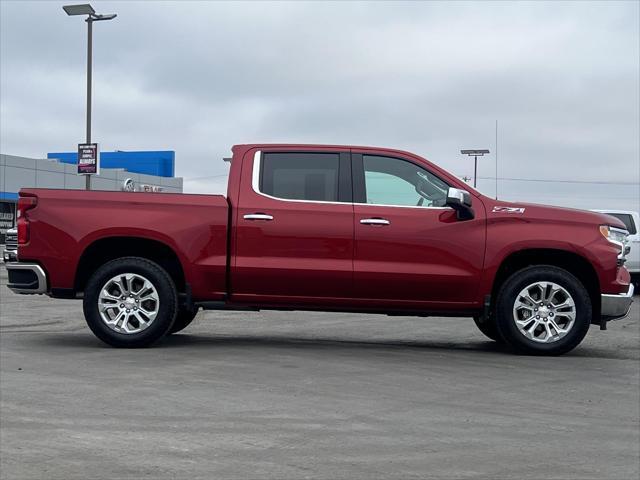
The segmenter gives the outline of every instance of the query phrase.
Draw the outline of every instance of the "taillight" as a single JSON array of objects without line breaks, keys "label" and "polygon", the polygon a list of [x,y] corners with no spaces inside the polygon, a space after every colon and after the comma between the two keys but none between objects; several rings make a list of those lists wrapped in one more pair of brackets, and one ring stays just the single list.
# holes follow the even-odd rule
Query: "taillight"
[{"label": "taillight", "polygon": [[26,214],[28,210],[35,208],[37,204],[37,197],[33,196],[20,196],[18,200],[17,209],[17,216],[18,244],[25,244],[29,242],[30,235],[29,222]]}]

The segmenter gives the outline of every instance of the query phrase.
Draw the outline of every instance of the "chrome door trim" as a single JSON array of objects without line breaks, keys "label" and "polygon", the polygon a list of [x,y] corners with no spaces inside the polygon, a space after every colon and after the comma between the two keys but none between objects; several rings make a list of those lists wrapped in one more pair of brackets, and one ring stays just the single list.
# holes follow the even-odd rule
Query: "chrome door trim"
[{"label": "chrome door trim", "polygon": [[360,206],[379,207],[404,208],[416,209],[423,210],[453,210],[453,208],[444,206],[445,207],[425,207],[415,206],[395,205],[381,204],[359,203],[354,203],[352,204]]},{"label": "chrome door trim", "polygon": [[398,205],[376,204],[350,202],[318,201],[295,199],[285,199],[269,195],[261,192],[259,186],[262,150],[257,150],[254,155],[252,174],[252,189],[257,195],[274,200],[285,202],[321,204],[346,205],[352,205],[378,207],[407,208],[426,210],[430,209],[435,210],[453,210],[452,207],[428,207],[410,206]]},{"label": "chrome door trim", "polygon": [[390,221],[386,219],[382,218],[365,218],[360,220],[360,223],[366,225],[390,225]]},{"label": "chrome door trim", "polygon": [[296,199],[284,199],[266,194],[260,191],[259,184],[261,157],[262,151],[259,150],[254,153],[254,158],[252,174],[252,188],[255,193],[261,196],[275,200],[285,202],[308,203],[324,204],[345,205],[349,205],[353,203],[349,202],[321,201],[315,201]]},{"label": "chrome door trim", "polygon": [[246,220],[262,220],[269,221],[273,220],[274,217],[272,215],[260,213],[256,213],[252,214],[246,214],[242,217]]}]

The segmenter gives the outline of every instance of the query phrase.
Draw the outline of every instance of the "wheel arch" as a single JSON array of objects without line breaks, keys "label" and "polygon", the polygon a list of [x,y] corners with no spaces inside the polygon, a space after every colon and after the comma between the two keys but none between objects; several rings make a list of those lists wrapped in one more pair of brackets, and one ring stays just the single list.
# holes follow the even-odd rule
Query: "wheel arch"
[{"label": "wheel arch", "polygon": [[503,259],[495,275],[491,292],[491,303],[494,304],[500,289],[508,277],[517,271],[530,266],[548,265],[562,268],[576,277],[585,287],[590,297],[592,305],[592,323],[599,323],[600,313],[600,284],[597,273],[590,262],[584,257],[574,252],[560,249],[543,248],[520,250],[512,253]]},{"label": "wheel arch", "polygon": [[184,292],[186,288],[186,279],[184,269],[178,256],[172,247],[158,240],[135,236],[110,236],[96,239],[85,248],[78,261],[74,282],[74,291],[83,292],[88,279],[95,270],[108,261],[123,257],[140,257],[153,261],[162,267],[174,281],[178,292]]}]

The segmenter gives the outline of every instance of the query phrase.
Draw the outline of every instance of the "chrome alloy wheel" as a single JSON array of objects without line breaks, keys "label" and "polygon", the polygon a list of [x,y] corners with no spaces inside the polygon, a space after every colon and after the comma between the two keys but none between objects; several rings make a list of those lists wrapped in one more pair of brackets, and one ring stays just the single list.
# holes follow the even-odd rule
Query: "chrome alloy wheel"
[{"label": "chrome alloy wheel", "polygon": [[105,283],[100,292],[98,300],[98,308],[102,321],[111,329],[119,333],[130,334],[138,333],[150,326],[157,316],[160,304],[159,297],[156,287],[147,279],[139,274],[131,273],[124,273],[113,277]]},{"label": "chrome alloy wheel", "polygon": [[521,290],[517,296],[513,308],[513,317],[516,325],[521,334],[533,341],[543,343],[553,343],[563,338],[569,333],[575,322],[576,316],[575,302],[567,290],[558,284],[551,282],[539,281],[528,286]]}]

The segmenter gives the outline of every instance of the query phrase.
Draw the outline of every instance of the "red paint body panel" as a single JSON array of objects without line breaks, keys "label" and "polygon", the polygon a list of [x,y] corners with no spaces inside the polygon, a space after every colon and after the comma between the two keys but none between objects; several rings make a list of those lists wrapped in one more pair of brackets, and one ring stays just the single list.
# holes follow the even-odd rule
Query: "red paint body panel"
[{"label": "red paint body panel", "polygon": [[[329,304],[340,298],[351,298],[353,294],[353,205],[349,203],[290,201],[268,197],[255,191],[252,184],[252,179],[255,149],[244,152],[238,204],[234,208],[234,224],[235,248],[233,258],[231,301],[255,303],[315,304],[321,300]],[[274,217],[273,221],[259,221],[243,219],[245,214],[268,213]],[[314,151],[341,151],[334,148],[315,148]],[[286,147],[275,150],[287,151]]]},{"label": "red paint body panel", "polygon": [[83,191],[39,189],[26,189],[20,192],[37,196],[39,204],[27,214],[31,230],[30,243],[19,246],[19,261],[35,261],[41,264],[47,272],[51,288],[73,288],[79,259],[86,248],[96,240],[109,237],[138,237],[158,241],[170,247],[177,255],[182,265],[186,279],[192,286],[194,298],[209,299],[222,298],[226,291],[227,233],[228,204],[224,196]]},{"label": "red paint body panel", "polygon": [[[456,212],[450,208],[437,209],[389,207],[370,205],[355,205],[355,236],[354,277],[356,297],[368,299],[371,304],[380,307],[397,305],[401,300],[406,308],[418,309],[443,308],[459,309],[472,306],[476,303],[478,285],[484,262],[485,220],[483,208],[478,208],[475,220],[458,222]],[[362,225],[359,220],[367,218],[382,218],[390,221],[389,225]]]},{"label": "red paint body panel", "polygon": [[[617,265],[617,248],[602,237],[597,226],[607,224],[623,228],[622,223],[604,214],[536,205],[501,202],[482,195],[452,175],[417,155],[397,150],[363,147],[315,145],[234,145],[227,196],[73,191],[26,189],[20,193],[37,196],[38,205],[27,213],[30,231],[30,242],[19,246],[19,261],[34,261],[44,266],[51,288],[72,289],[82,252],[95,241],[107,237],[142,237],[163,243],[176,253],[196,301],[227,299],[228,305],[382,311],[479,312],[501,265],[513,253],[530,249],[551,249],[575,253],[589,262],[597,273],[602,293],[621,293],[628,289],[629,273]],[[417,163],[454,186],[470,191],[476,218],[460,222],[451,208],[392,207],[349,203],[292,201],[272,198],[257,192],[253,185],[253,165],[256,151],[356,152],[397,157]],[[389,226],[361,225],[360,219],[373,217],[389,219]],[[275,221],[245,220],[244,214],[269,213]],[[518,207],[525,210],[516,212],[493,211],[496,206]]]},{"label": "red paint body panel", "polygon": [[[462,310],[479,306],[478,288],[485,257],[486,217],[483,203],[477,200],[474,204],[475,219],[467,221],[458,221],[456,212],[451,207],[433,208],[385,206],[356,204],[354,208],[355,241],[354,272],[355,296],[380,309],[391,308],[418,310]],[[426,169],[456,186],[460,186],[460,181],[428,161],[407,152],[354,147],[353,153],[372,154],[383,154],[414,163]],[[390,225],[362,225],[359,220],[368,218],[382,218],[389,221]]]},{"label": "red paint body panel", "polygon": [[627,292],[629,284],[629,275],[625,268],[618,267],[617,262],[618,249],[600,234],[598,226],[606,224],[624,228],[622,222],[612,222],[606,215],[587,211],[524,203],[506,203],[483,197],[483,201],[489,213],[496,206],[517,206],[525,209],[524,214],[502,213],[490,213],[487,225],[487,259],[481,287],[482,291],[490,292],[497,271],[501,263],[511,254],[528,249],[553,249],[574,253],[586,259],[593,267],[598,277],[601,292],[611,294]]}]

